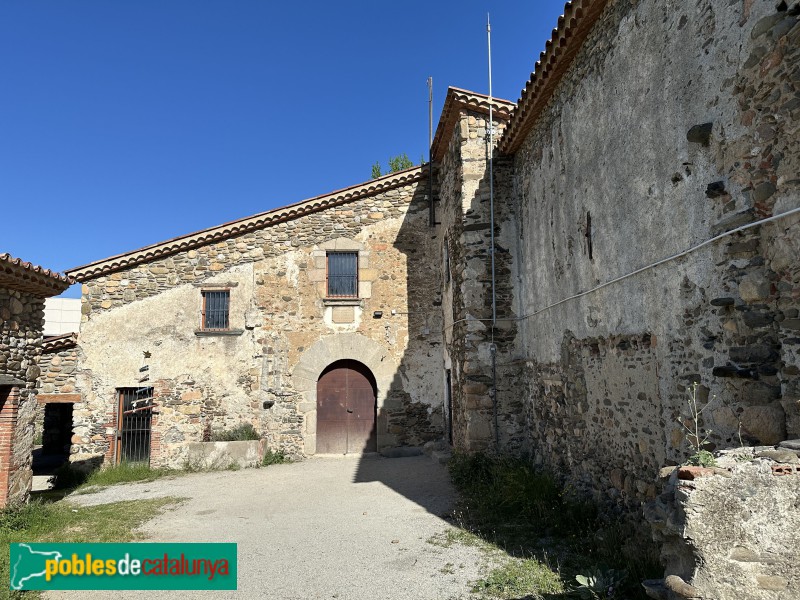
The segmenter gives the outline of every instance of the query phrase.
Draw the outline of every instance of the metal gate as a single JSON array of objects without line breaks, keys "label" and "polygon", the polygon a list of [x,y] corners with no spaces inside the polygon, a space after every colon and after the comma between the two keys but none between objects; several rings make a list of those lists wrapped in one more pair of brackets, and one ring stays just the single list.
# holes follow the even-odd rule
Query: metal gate
[{"label": "metal gate", "polygon": [[317,385],[317,418],[316,439],[317,453],[347,454],[352,453],[373,452],[377,451],[376,418],[376,388],[374,378],[368,368],[354,360],[343,360],[332,364],[321,375]]},{"label": "metal gate", "polygon": [[139,388],[120,388],[119,393],[119,408],[117,450],[116,455],[118,463],[125,462],[144,462],[149,463],[150,455],[151,426],[153,403],[153,387],[141,387]]}]

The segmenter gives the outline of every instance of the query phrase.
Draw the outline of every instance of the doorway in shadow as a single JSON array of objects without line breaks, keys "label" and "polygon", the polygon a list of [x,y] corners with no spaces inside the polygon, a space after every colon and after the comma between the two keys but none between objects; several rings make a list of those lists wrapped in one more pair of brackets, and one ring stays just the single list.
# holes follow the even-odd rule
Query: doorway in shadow
[{"label": "doorway in shadow", "polygon": [[36,430],[41,433],[41,439],[37,439],[34,447],[32,468],[34,476],[50,475],[69,460],[71,441],[73,433],[73,403],[48,403],[44,405],[36,424]]}]

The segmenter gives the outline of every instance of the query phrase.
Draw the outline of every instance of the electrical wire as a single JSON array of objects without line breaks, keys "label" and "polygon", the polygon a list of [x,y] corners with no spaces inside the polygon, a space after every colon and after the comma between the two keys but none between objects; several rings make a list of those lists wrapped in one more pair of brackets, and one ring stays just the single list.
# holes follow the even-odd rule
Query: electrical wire
[{"label": "electrical wire", "polygon": [[[590,289],[570,296],[523,316],[510,318],[497,318],[496,321],[521,321],[538,315],[564,303],[587,295],[633,276],[692,253],[704,247],[733,234],[796,214],[800,213],[800,207],[788,210],[788,211],[747,224],[722,233],[685,250],[605,282]],[[463,318],[456,321],[443,329],[443,334],[460,322],[493,322],[492,319]]]}]

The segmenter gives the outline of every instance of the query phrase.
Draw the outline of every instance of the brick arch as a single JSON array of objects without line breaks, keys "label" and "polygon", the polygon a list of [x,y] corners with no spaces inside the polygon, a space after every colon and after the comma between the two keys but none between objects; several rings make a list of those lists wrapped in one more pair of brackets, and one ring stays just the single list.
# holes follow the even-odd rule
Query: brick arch
[{"label": "brick arch", "polygon": [[316,429],[317,381],[324,370],[331,364],[337,361],[346,359],[355,360],[365,365],[373,374],[377,389],[377,442],[379,451],[382,446],[382,439],[386,434],[386,420],[381,415],[386,398],[397,369],[395,363],[389,359],[389,351],[373,340],[357,333],[343,333],[322,338],[304,351],[292,373],[292,381],[294,389],[303,394],[303,400],[299,403],[298,410],[304,417],[304,453],[309,454],[316,454]]}]

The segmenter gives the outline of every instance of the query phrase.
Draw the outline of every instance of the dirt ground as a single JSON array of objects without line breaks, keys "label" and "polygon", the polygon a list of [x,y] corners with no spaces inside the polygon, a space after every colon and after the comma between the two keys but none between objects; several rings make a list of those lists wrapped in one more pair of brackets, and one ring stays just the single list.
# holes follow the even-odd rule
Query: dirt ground
[{"label": "dirt ground", "polygon": [[118,598],[256,598],[290,600],[334,599],[341,600],[403,599],[414,600],[445,600],[469,597],[469,582],[481,576],[483,560],[479,549],[455,544],[445,547],[427,542],[452,526],[441,517],[451,510],[456,496],[444,467],[425,456],[402,458],[315,458],[299,463],[271,466],[266,468],[196,474],[142,483],[119,485],[92,494],[70,496],[67,501],[81,506],[142,498],[177,496],[187,500],[142,526],[149,542],[236,542],[238,546],[238,592],[47,592],[48,600]]}]

